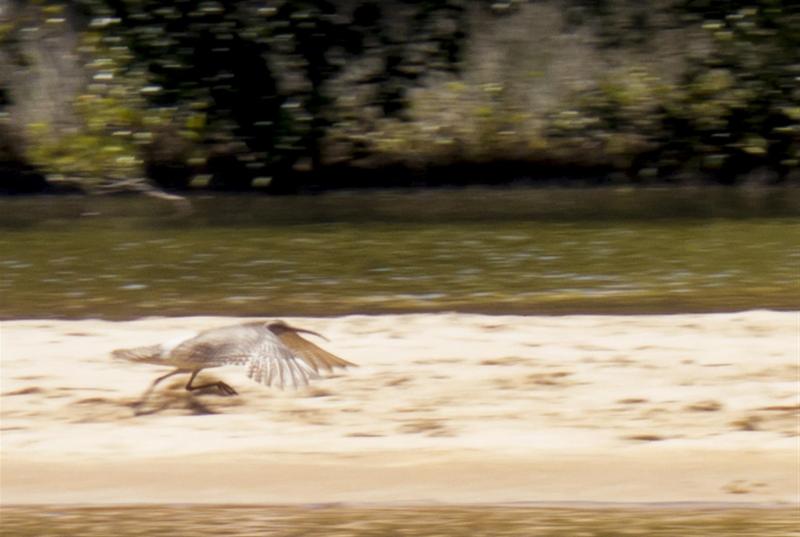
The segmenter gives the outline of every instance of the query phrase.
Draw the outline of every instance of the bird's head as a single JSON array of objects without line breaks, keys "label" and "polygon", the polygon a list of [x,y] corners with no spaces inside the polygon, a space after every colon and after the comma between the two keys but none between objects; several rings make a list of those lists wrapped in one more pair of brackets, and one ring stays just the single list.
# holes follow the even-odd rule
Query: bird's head
[{"label": "bird's head", "polygon": [[265,322],[265,327],[276,335],[280,335],[289,332],[300,332],[312,334],[327,341],[327,338],[314,331],[292,326],[281,320],[276,320],[272,321]]}]

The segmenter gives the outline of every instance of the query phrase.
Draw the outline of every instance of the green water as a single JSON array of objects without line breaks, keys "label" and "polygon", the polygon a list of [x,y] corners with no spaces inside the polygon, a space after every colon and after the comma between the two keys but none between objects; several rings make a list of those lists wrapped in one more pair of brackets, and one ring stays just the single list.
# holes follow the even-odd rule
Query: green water
[{"label": "green water", "polygon": [[0,536],[41,537],[67,535],[94,536],[154,536],[159,535],[200,537],[207,536],[274,536],[377,537],[411,536],[464,537],[561,537],[565,536],[598,537],[639,536],[656,537],[785,537],[798,535],[798,517],[796,509],[716,508],[681,507],[593,509],[491,506],[477,507],[358,507],[336,506],[298,507],[253,506],[241,507],[201,506],[163,506],[90,508],[30,507],[4,508],[0,511],[3,521]]},{"label": "green water", "polygon": [[207,197],[193,199],[191,210],[167,202],[134,198],[29,198],[0,200],[0,313],[1,317],[129,318],[147,315],[220,314],[274,316],[297,314],[326,315],[365,312],[436,311],[446,310],[531,313],[728,311],[757,308],[796,309],[800,303],[800,194],[796,191],[695,190],[673,191],[483,190],[333,194],[292,198],[246,197]]}]

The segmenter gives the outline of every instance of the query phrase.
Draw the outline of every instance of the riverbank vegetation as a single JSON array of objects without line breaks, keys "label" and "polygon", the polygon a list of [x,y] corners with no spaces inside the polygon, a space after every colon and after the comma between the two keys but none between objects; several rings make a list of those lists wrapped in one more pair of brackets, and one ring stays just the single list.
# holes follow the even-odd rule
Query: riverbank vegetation
[{"label": "riverbank vegetation", "polygon": [[275,192],[362,186],[492,183],[569,183],[678,184],[701,181],[723,183],[800,181],[800,10],[795,3],[776,0],[727,0],[723,2],[664,0],[653,2],[550,0],[540,2],[304,0],[222,0],[218,1],[94,0],[19,2],[7,0],[0,12],[0,184],[4,191],[39,191],[65,185],[87,191],[211,188],[230,190],[265,189]]}]

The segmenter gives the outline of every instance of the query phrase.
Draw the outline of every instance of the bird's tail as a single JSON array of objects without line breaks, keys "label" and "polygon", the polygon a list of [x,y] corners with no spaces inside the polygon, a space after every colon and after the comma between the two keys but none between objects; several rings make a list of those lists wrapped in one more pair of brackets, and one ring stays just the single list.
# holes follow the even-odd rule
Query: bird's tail
[{"label": "bird's tail", "polygon": [[120,349],[112,351],[112,357],[119,359],[123,359],[136,362],[158,364],[163,362],[163,354],[161,345],[153,345],[151,346],[140,347],[129,349]]}]

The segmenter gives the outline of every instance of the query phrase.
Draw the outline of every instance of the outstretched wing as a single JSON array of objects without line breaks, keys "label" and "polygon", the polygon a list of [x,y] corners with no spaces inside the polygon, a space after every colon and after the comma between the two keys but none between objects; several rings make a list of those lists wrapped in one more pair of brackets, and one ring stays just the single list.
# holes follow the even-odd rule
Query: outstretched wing
[{"label": "outstretched wing", "polygon": [[275,386],[281,388],[288,386],[295,388],[306,386],[310,379],[318,378],[316,371],[312,369],[296,356],[269,331],[247,351],[247,375],[254,380],[267,386]]},{"label": "outstretched wing", "polygon": [[297,388],[308,384],[309,379],[317,377],[315,372],[296,356],[270,331],[257,321],[207,330],[175,347],[170,356],[176,365],[188,369],[194,369],[230,365],[240,365],[246,367],[248,376],[257,382],[269,386]]},{"label": "outstretched wing", "polygon": [[329,372],[335,367],[340,367],[344,368],[357,365],[338,357],[321,348],[292,331],[287,331],[277,335],[277,338],[295,355],[299,357],[312,368],[314,372],[318,372],[322,368]]},{"label": "outstretched wing", "polygon": [[320,368],[330,372],[336,367],[346,367],[355,365],[328,352],[290,330],[276,334],[258,321],[208,330],[179,344],[170,352],[170,358],[176,366],[188,369],[196,369],[226,365],[242,365],[246,367],[248,376],[257,382],[282,388],[287,386],[298,387],[307,385],[310,379],[318,378]]}]

